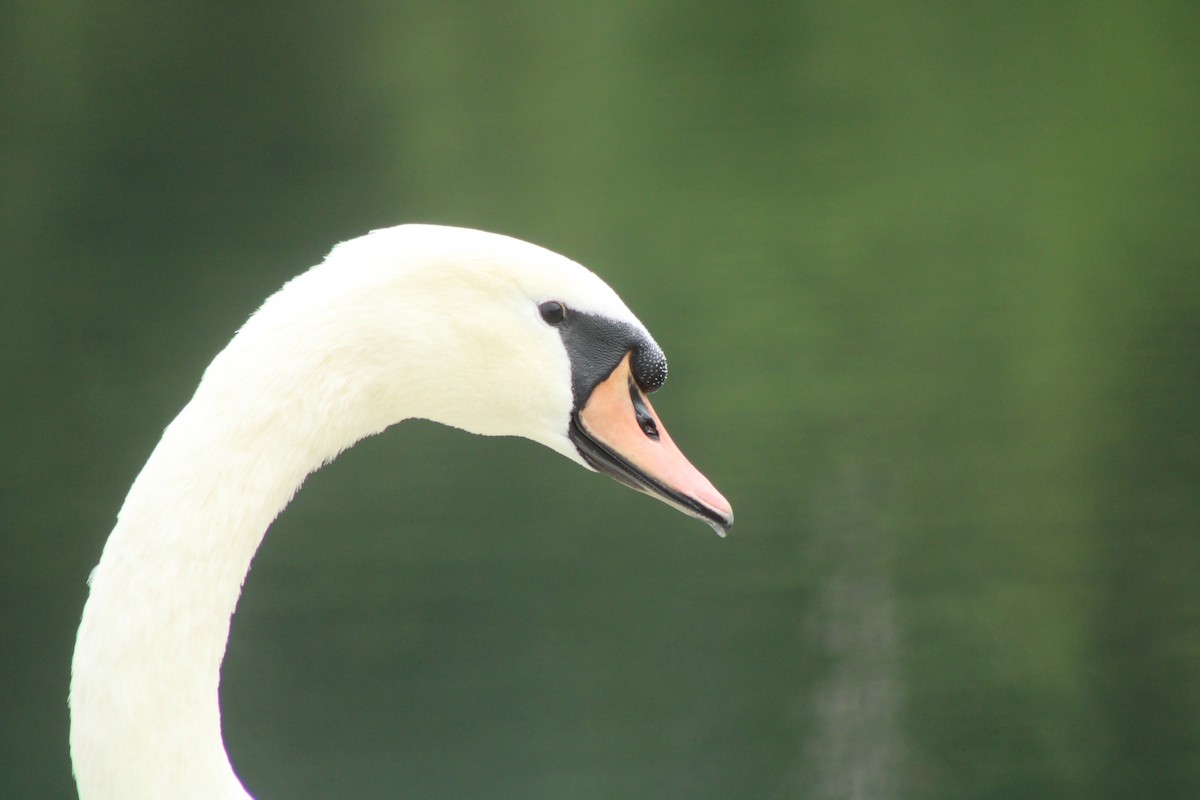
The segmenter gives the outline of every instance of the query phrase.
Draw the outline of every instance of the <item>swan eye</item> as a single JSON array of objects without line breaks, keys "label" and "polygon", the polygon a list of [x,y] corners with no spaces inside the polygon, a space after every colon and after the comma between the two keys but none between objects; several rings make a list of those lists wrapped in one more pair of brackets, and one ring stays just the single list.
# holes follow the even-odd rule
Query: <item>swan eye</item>
[{"label": "swan eye", "polygon": [[566,316],[566,308],[562,303],[555,301],[547,301],[539,305],[539,309],[541,316],[545,322],[551,325],[557,325],[563,322]]}]

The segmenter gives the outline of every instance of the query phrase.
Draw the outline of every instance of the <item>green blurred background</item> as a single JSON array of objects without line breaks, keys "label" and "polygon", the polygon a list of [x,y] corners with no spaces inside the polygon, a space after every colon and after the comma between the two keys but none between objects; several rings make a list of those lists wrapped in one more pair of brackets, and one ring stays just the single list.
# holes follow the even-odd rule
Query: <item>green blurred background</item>
[{"label": "green blurred background", "polygon": [[671,358],[672,378],[655,402],[677,441],[733,502],[739,519],[730,539],[524,441],[479,439],[426,423],[408,423],[361,445],[315,476],[270,532],[243,593],[223,674],[224,725],[233,762],[252,793],[269,798],[1190,798],[1200,796],[1200,20],[1194,1],[1069,3],[653,2],[236,3],[7,1],[0,10],[0,227],[0,451],[0,797],[72,798],[65,700],[73,636],[92,568],[129,483],[215,353],[263,297],[346,238],[408,220],[500,230],[559,250],[599,271],[649,326]]}]

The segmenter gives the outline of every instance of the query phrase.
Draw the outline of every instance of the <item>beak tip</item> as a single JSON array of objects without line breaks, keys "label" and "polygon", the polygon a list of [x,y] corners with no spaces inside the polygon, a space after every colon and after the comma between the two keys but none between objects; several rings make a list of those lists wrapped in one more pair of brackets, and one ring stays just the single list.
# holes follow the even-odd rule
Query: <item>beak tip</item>
[{"label": "beak tip", "polygon": [[718,520],[706,520],[713,529],[716,534],[721,538],[725,538],[731,529],[734,521],[732,510]]}]

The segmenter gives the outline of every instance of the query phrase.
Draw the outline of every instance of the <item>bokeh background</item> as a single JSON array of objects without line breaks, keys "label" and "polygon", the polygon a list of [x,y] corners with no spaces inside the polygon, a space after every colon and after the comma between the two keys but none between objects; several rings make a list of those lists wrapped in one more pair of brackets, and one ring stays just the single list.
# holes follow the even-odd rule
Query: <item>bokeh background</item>
[{"label": "bokeh background", "polygon": [[407,220],[505,231],[564,252],[600,272],[649,326],[671,358],[671,379],[655,401],[676,440],[734,503],[739,523],[728,538],[522,440],[485,440],[414,421],[362,444],[313,477],[268,535],[243,594],[223,674],[224,727],[234,763],[252,793],[267,798],[1188,798],[1200,795],[1200,17],[1192,0],[1004,3],[752,2],[109,2],[8,0],[0,11],[0,471],[0,797],[74,797],[66,740],[69,660],[86,581],[129,484],[210,359],[261,299],[343,239]]}]

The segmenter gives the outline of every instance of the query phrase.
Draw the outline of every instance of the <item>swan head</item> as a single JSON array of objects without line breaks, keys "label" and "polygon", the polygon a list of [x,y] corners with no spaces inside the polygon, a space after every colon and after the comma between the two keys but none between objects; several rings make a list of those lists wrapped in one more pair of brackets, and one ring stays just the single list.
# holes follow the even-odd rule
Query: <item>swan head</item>
[{"label": "swan head", "polygon": [[372,390],[386,409],[372,427],[378,429],[407,416],[425,418],[482,435],[518,435],[540,443],[593,471],[601,472],[705,522],[723,536],[733,523],[731,504],[678,450],[647,396],[661,387],[667,376],[667,359],[649,332],[609,286],[582,265],[543,248],[505,236],[472,230],[428,225],[405,225],[375,232],[339,245],[317,270],[338,270],[338,287],[355,287],[337,306],[353,313],[355,327],[374,332],[362,338],[371,350],[357,359],[359,373],[365,360],[374,366],[366,371],[379,377]]}]

